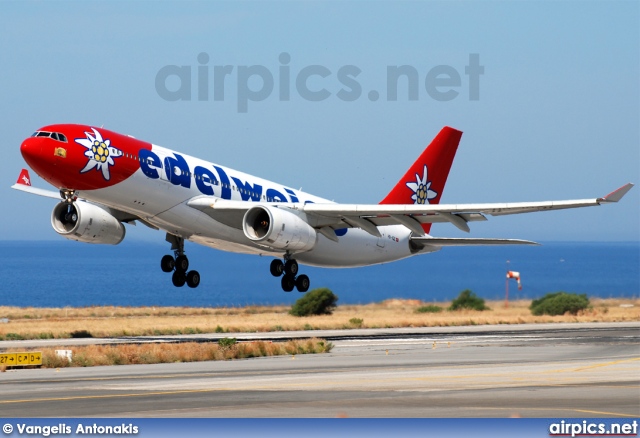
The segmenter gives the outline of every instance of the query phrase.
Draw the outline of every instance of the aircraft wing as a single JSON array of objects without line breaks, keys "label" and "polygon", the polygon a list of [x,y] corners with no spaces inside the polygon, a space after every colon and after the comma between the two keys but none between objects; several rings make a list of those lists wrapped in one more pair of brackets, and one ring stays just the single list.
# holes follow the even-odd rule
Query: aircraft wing
[{"label": "aircraft wing", "polygon": [[47,190],[35,187],[29,185],[21,184],[15,183],[17,184],[12,185],[11,188],[32,194],[56,199],[61,200],[60,191],[55,191]]},{"label": "aircraft wing", "polygon": [[300,209],[306,213],[329,217],[337,217],[348,223],[351,221],[356,222],[367,221],[375,225],[403,224],[419,235],[424,235],[416,224],[440,222],[449,222],[467,233],[469,229],[467,222],[486,220],[486,215],[497,216],[593,206],[619,201],[633,186],[631,182],[605,196],[591,199],[553,201],[508,203],[449,204],[422,205],[418,204],[404,205],[360,205],[338,204],[306,204]]},{"label": "aircraft wing", "polygon": [[[486,215],[495,216],[594,206],[618,201],[634,186],[631,182],[603,197],[575,200],[509,203],[449,204],[412,204],[408,205],[388,204],[318,204],[284,204],[280,203],[260,204],[280,208],[287,208],[305,216],[306,221],[324,235],[332,240],[337,240],[331,229],[336,230],[349,227],[360,228],[375,236],[381,236],[377,226],[402,224],[418,236],[426,236],[421,225],[425,223],[449,222],[463,231],[469,232],[468,222],[487,220]],[[242,229],[242,219],[246,211],[259,203],[226,200],[208,196],[199,196],[188,201],[188,205],[204,212],[216,220],[234,228]],[[464,243],[451,240],[447,243],[431,241],[432,244],[451,245]],[[525,241],[517,241],[517,243],[534,243]],[[498,239],[489,239],[496,244]],[[488,242],[483,243],[476,244],[492,244]],[[468,244],[475,244],[467,240]]]}]

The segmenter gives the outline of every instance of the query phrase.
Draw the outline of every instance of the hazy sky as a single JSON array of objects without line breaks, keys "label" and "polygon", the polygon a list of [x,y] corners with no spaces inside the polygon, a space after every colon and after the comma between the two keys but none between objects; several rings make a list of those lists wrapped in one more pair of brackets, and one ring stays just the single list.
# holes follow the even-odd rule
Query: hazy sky
[{"label": "hazy sky", "polygon": [[[442,203],[529,201],[600,197],[627,182],[640,183],[640,3],[603,1],[353,2],[11,2],[0,2],[1,121],[2,135],[0,239],[59,239],[49,224],[54,201],[9,189],[25,164],[19,152],[20,142],[41,126],[53,123],[84,123],[108,128],[341,202],[378,203],[442,126],[449,125],[465,131],[442,199]],[[640,240],[640,187],[635,187],[619,205],[499,218],[471,224],[472,236],[554,240]],[[408,93],[406,76],[398,81],[397,101],[387,92],[388,70],[400,65],[415,75],[417,88]],[[128,232],[127,239],[164,239],[164,234],[139,227]],[[448,223],[432,227],[435,236],[464,235]],[[190,73],[190,84],[170,72]],[[475,56],[483,72],[467,67]],[[46,183],[32,173],[34,184],[46,188]]]}]

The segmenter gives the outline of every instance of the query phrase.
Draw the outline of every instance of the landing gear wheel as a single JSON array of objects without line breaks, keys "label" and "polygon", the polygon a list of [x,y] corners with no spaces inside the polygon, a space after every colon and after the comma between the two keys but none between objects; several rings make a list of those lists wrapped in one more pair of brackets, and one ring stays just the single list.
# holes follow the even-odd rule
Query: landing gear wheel
[{"label": "landing gear wheel", "polygon": [[163,272],[168,272],[166,273],[173,271],[175,267],[175,259],[170,255],[166,255],[162,257],[161,262],[161,268]]},{"label": "landing gear wheel", "polygon": [[303,293],[308,291],[310,285],[310,281],[308,276],[306,275],[299,275],[295,281],[295,285],[298,291]]},{"label": "landing gear wheel", "polygon": [[200,281],[200,276],[198,272],[198,271],[193,270],[189,272],[188,272],[186,276],[186,281],[187,285],[191,288],[195,288],[199,285]]},{"label": "landing gear wheel", "polygon": [[274,259],[271,263],[270,266],[270,270],[271,274],[275,277],[277,277],[281,276],[284,270],[284,265],[282,261],[278,259]]},{"label": "landing gear wheel", "polygon": [[183,287],[186,281],[186,276],[184,272],[176,270],[173,274],[172,277],[172,281],[173,285],[177,287]]},{"label": "landing gear wheel", "polygon": [[295,285],[295,277],[294,277],[290,275],[284,275],[282,278],[281,283],[282,289],[286,292],[290,292],[294,289]]},{"label": "landing gear wheel", "polygon": [[297,261],[293,259],[288,259],[290,260],[287,260],[284,266],[284,272],[288,275],[290,275],[294,277],[298,274],[298,269],[299,269]]},{"label": "landing gear wheel", "polygon": [[188,270],[189,264],[188,258],[184,255],[179,255],[176,259],[175,263],[175,267],[176,271],[182,271],[184,274]]}]

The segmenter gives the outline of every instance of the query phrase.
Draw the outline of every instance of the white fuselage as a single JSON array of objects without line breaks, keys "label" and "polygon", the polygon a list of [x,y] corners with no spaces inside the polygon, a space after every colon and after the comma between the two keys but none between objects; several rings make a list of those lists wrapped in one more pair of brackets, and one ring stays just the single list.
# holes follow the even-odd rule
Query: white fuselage
[{"label": "white fuselage", "polygon": [[[134,157],[141,162],[141,167],[130,177],[111,187],[95,190],[78,191],[78,196],[138,216],[154,226],[199,244],[226,251],[282,257],[284,251],[273,251],[258,245],[246,237],[241,227],[229,226],[213,219],[208,215],[187,205],[187,201],[201,194],[229,200],[263,204],[330,203],[330,201],[247,174],[164,148],[153,145],[152,156]],[[381,237],[377,237],[357,228],[351,228],[335,242],[318,233],[314,249],[294,254],[295,258],[303,264],[327,267],[355,267],[388,262],[412,256],[409,244],[410,231],[402,225],[379,226]],[[165,166],[167,156],[180,163],[174,167]],[[212,175],[217,184],[212,184]]]}]

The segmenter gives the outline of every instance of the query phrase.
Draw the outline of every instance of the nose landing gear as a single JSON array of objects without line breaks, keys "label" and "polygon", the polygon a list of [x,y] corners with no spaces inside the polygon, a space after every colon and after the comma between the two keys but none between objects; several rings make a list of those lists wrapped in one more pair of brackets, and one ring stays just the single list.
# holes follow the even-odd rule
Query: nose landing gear
[{"label": "nose landing gear", "polygon": [[278,259],[273,260],[270,265],[270,271],[273,276],[276,277],[282,276],[281,283],[282,289],[286,292],[291,292],[295,288],[300,292],[304,292],[308,291],[310,284],[309,276],[303,275],[297,275],[299,266],[296,260],[291,258],[289,254],[285,254],[285,262]]},{"label": "nose landing gear", "polygon": [[173,255],[166,255],[161,258],[161,268],[163,272],[173,272],[172,279],[173,286],[180,287],[185,286],[185,282],[191,289],[197,287],[200,283],[200,274],[196,270],[188,271],[189,265],[188,257],[184,253],[184,239],[167,233],[166,240],[172,244],[172,250],[174,250],[175,259]]}]

